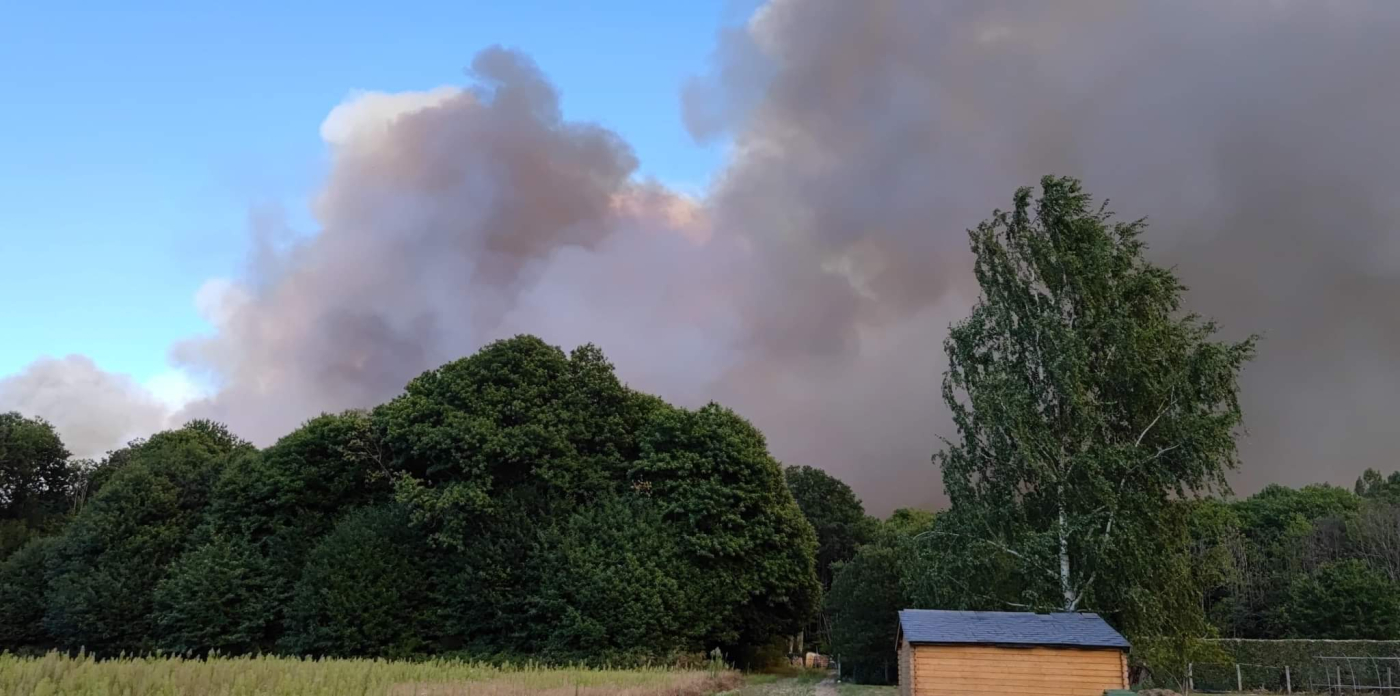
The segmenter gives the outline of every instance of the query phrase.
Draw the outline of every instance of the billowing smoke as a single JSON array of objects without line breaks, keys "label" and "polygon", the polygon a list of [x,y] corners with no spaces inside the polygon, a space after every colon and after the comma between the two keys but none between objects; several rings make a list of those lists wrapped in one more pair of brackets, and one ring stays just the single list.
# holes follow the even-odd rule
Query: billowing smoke
[{"label": "billowing smoke", "polygon": [[1400,403],[1400,319],[1391,307],[1400,285],[1400,140],[1391,133],[1400,101],[1390,73],[1400,62],[1400,5],[1384,1],[1196,0],[1129,3],[884,0],[773,0],[744,27],[722,36],[713,71],[684,87],[685,118],[698,138],[725,137],[733,155],[701,201],[637,180],[635,155],[617,135],[563,118],[556,92],[525,57],[494,48],[476,56],[474,86],[419,93],[358,95],[333,111],[322,127],[333,165],[314,210],[321,230],[291,248],[259,247],[247,278],[210,285],[203,299],[218,331],[174,348],[177,364],[209,375],[222,389],[182,414],[218,417],[246,436],[265,443],[321,410],[370,405],[393,396],[412,375],[514,332],[532,332],[564,345],[598,342],[633,385],[688,405],[715,398],[755,420],[784,461],[821,466],[851,483],[875,511],[941,499],[929,457],[950,427],[938,396],[944,333],[974,299],[965,231],[1044,173],[1076,175],[1127,217],[1149,216],[1154,254],[1186,278],[1191,309],[1219,319],[1231,334],[1264,333],[1260,356],[1245,374],[1244,491],[1266,482],[1347,481],[1368,466],[1395,469],[1387,435]]},{"label": "billowing smoke", "polygon": [[96,458],[131,439],[147,435],[167,427],[170,409],[146,387],[125,376],[103,370],[87,357],[71,355],[60,359],[46,358],[35,361],[20,372],[0,379],[0,412],[18,411],[28,416],[40,415],[53,424],[71,453],[76,457]]},{"label": "billowing smoke", "polygon": [[1244,379],[1246,425],[1238,487],[1246,492],[1266,483],[1347,482],[1367,466],[1394,469],[1390,434],[1400,395],[1400,197],[1400,139],[1393,134],[1400,91],[1388,88],[1400,59],[1400,4],[1218,0],[1190,2],[795,2],[775,0],[722,46],[714,75],[687,88],[688,121],[699,135],[729,132],[739,152],[712,199],[717,229],[747,235],[769,253],[751,317],[777,331],[754,330],[749,375],[770,375],[783,398],[767,398],[753,381],[741,403],[762,424],[783,456],[821,464],[853,481],[875,508],[912,501],[937,489],[923,459],[949,427],[933,397],[944,361],[938,344],[948,316],[965,313],[970,268],[963,231],[1009,200],[1010,191],[1047,173],[1074,175],[1128,217],[1148,216],[1154,257],[1176,267],[1190,287],[1189,308],[1218,319],[1233,337],[1260,331],[1266,340]]}]

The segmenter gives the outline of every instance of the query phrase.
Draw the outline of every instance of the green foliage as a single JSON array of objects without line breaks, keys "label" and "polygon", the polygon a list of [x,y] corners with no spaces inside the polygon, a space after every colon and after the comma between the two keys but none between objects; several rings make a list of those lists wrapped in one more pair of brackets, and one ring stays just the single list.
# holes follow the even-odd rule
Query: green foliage
[{"label": "green foliage", "polygon": [[688,412],[624,387],[598,349],[587,345],[567,354],[530,336],[499,342],[413,380],[403,395],[373,411],[319,416],[260,452],[219,426],[201,420],[112,452],[98,466],[79,465],[72,519],[51,541],[35,542],[1,568],[0,614],[23,626],[0,634],[0,649],[83,648],[101,657],[160,649],[184,654],[284,652],[323,656],[465,655],[497,659],[640,662],[723,649],[747,655],[806,624],[820,600],[815,538],[760,432],[718,405]]},{"label": "green foliage", "polygon": [[54,537],[32,539],[19,550],[0,563],[0,649],[31,652],[50,648],[51,642],[42,625],[46,601],[47,578],[56,541]]},{"label": "green foliage", "polygon": [[1305,486],[1297,490],[1272,483],[1256,494],[1235,504],[1233,508],[1243,528],[1260,544],[1276,543],[1284,539],[1292,530],[1306,529],[1313,521],[1324,518],[1345,516],[1358,510],[1360,502],[1354,494],[1343,488],[1325,484]]},{"label": "green foliage", "polygon": [[852,559],[860,545],[869,542],[875,525],[865,513],[862,503],[847,484],[821,470],[806,466],[787,466],[784,472],[787,485],[804,516],[813,527],[818,540],[817,555],[818,573],[824,588],[829,588],[833,578],[832,565]]},{"label": "green foliage", "polygon": [[73,491],[79,477],[79,469],[68,461],[69,453],[50,424],[39,418],[26,418],[15,412],[0,413],[0,560],[4,559],[31,539],[52,530],[71,506]]},{"label": "green foliage", "polygon": [[368,415],[354,411],[315,418],[261,453],[247,452],[232,459],[219,474],[202,524],[193,535],[195,546],[172,567],[157,593],[162,648],[200,653],[215,649],[227,654],[273,650],[284,631],[284,613],[292,601],[293,590],[310,550],[330,532],[344,511],[369,503],[386,501],[391,491]]},{"label": "green foliage", "polygon": [[861,683],[878,684],[892,682],[898,675],[894,646],[898,612],[905,605],[900,590],[900,581],[907,559],[898,548],[885,545],[871,545],[862,548],[850,561],[838,564],[836,576],[826,603],[831,616],[833,651],[841,656],[843,675]]},{"label": "green foliage", "polygon": [[955,518],[943,527],[945,559],[962,576],[995,578],[983,602],[999,601],[1002,606],[1098,610],[1119,621],[1154,614],[1149,580],[1185,577],[1171,567],[1180,536],[1170,518],[1171,500],[1226,487],[1224,474],[1236,465],[1234,432],[1241,419],[1236,375],[1254,351],[1254,339],[1232,344],[1213,341],[1217,326],[1180,312],[1183,287],[1170,271],[1144,259],[1143,222],[1117,223],[1070,179],[1045,177],[1037,200],[1028,188],[1017,191],[1012,212],[999,211],[970,234],[982,295],[969,318],[953,326],[945,345],[950,360],[943,391],[960,435],[936,455]]},{"label": "green foliage", "polygon": [[1290,637],[1389,640],[1400,639],[1400,585],[1360,560],[1352,559],[1325,564],[1315,574],[1296,576],[1289,586],[1287,602],[1280,607],[1281,615],[1279,622]]},{"label": "green foliage", "polygon": [[648,492],[660,506],[665,520],[678,532],[680,546],[687,559],[706,571],[696,590],[707,623],[701,633],[709,643],[762,645],[777,636],[794,634],[817,610],[821,590],[815,566],[816,537],[788,490],[778,463],[769,455],[763,435],[731,410],[712,404],[697,410],[667,409],[654,412],[641,439],[641,456],[627,473],[635,488]]},{"label": "green foliage", "polygon": [[315,655],[404,657],[426,652],[434,641],[432,557],[422,537],[410,526],[408,511],[399,505],[365,508],[346,517],[310,554],[288,610],[288,630],[283,647],[295,653]]},{"label": "green foliage", "polygon": [[410,382],[404,394],[374,411],[374,421],[385,446],[392,453],[391,467],[401,474],[398,496],[415,511],[415,520],[431,525],[436,543],[460,547],[473,525],[493,510],[493,491],[529,489],[539,509],[553,509],[617,487],[628,462],[636,456],[636,432],[653,402],[638,398],[618,381],[602,353],[590,345],[579,348],[570,356],[536,338],[523,336],[490,344],[474,355],[425,373]]},{"label": "green foliage", "polygon": [[181,429],[160,433],[134,448],[129,462],[123,465],[76,516],[55,547],[44,626],[61,646],[82,646],[98,654],[145,650],[154,647],[153,593],[170,563],[184,551],[191,533],[200,520],[213,482],[224,462],[236,453],[250,451],[249,446],[233,437],[222,426],[195,421]]},{"label": "green foliage", "polygon": [[1356,495],[1364,498],[1381,500],[1393,504],[1400,504],[1400,471],[1393,472],[1387,477],[1383,477],[1381,473],[1373,469],[1369,468],[1357,479],[1354,490]]},{"label": "green foliage", "polygon": [[153,598],[158,647],[167,651],[184,654],[205,654],[213,649],[225,655],[271,651],[285,593],[277,591],[278,577],[269,569],[267,560],[243,537],[218,537],[187,552],[176,561],[156,587]]},{"label": "green foliage", "polygon": [[701,608],[690,595],[702,571],[688,566],[650,498],[632,497],[599,501],[541,533],[532,563],[540,585],[529,601],[526,622],[537,631],[529,641],[543,658],[559,662],[600,661],[612,664],[635,664],[649,657],[677,655],[696,642],[697,609]]},{"label": "green foliage", "polygon": [[[804,517],[813,527],[818,543],[816,556],[818,575],[824,591],[830,590],[836,566],[851,559],[861,545],[871,541],[879,522],[866,515],[862,503],[847,484],[821,470],[806,466],[789,466],[784,469],[785,481]],[[820,652],[829,651],[831,646],[830,619],[824,610],[804,628],[804,647]]]},{"label": "green foliage", "polygon": [[15,412],[0,413],[0,519],[15,519],[36,515],[61,513],[67,508],[72,484],[76,473],[67,461],[69,453],[50,424],[39,418],[28,419]]}]

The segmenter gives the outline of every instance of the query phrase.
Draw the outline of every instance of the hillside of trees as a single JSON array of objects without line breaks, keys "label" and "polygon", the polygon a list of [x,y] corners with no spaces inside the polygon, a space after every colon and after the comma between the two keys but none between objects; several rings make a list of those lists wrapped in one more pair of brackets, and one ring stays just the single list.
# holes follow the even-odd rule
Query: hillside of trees
[{"label": "hillside of trees", "polygon": [[445,655],[599,662],[663,660],[720,646],[740,659],[800,629],[821,601],[813,537],[760,433],[736,414],[716,405],[688,411],[624,387],[598,349],[586,346],[568,354],[535,338],[518,336],[415,378],[398,398],[371,411],[322,415],[261,452],[214,423],[198,422],[130,444],[99,463],[72,462],[49,424],[10,413],[0,418],[0,481],[5,557],[0,567],[0,650],[84,649],[98,656],[153,651],[365,656]]}]

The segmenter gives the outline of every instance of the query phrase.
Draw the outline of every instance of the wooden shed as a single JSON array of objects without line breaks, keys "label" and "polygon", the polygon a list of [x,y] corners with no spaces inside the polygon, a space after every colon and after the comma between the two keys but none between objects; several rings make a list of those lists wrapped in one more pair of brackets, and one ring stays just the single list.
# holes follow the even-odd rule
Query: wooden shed
[{"label": "wooden shed", "polygon": [[974,696],[979,694],[1057,696],[1102,696],[1106,690],[1128,688],[1127,652],[1129,643],[1095,613],[1037,613],[906,610],[899,612],[899,682],[901,696]]}]

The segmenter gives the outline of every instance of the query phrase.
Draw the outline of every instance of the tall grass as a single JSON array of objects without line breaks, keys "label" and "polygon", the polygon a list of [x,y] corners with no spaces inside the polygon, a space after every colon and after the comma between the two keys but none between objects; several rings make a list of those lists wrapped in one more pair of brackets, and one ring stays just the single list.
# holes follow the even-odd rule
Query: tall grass
[{"label": "tall grass", "polygon": [[741,681],[734,671],[682,670],[655,668],[627,669],[553,668],[527,664],[499,666],[453,661],[404,662],[366,659],[305,659],[278,657],[212,657],[206,660],[171,657],[128,658],[96,661],[88,657],[50,653],[42,657],[0,656],[0,694],[19,696],[551,696],[700,696],[733,688]]}]

